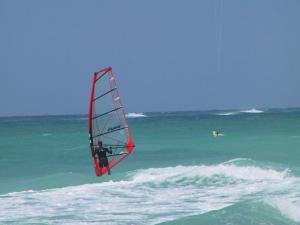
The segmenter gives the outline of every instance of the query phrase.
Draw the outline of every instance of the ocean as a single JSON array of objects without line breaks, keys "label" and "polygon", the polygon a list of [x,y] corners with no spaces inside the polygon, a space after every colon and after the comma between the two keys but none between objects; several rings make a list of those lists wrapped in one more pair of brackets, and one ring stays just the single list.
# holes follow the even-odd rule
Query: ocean
[{"label": "ocean", "polygon": [[[240,225],[276,225],[289,225],[300,224],[300,109],[280,109],[174,112],[156,113],[132,114],[128,119],[136,146],[132,154],[112,170],[112,176],[95,177],[89,146],[86,115],[62,116],[6,117],[0,118],[0,224],[140,224],[217,225],[221,224]],[[212,135],[212,130],[217,130],[224,135],[217,137]]]}]

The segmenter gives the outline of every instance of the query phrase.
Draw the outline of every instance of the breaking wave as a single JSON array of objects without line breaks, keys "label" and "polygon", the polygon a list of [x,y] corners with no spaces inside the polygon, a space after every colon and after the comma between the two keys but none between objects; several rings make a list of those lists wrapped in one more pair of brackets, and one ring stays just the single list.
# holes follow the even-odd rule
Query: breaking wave
[{"label": "breaking wave", "polygon": [[235,112],[228,112],[216,113],[216,115],[225,116],[237,115],[241,113],[238,111]]},{"label": "breaking wave", "polygon": [[136,118],[147,117],[145,114],[141,113],[127,113],[126,116],[126,118]]},{"label": "breaking wave", "polygon": [[251,159],[234,159],[227,162],[215,165],[178,166],[174,167],[144,169],[129,173],[126,180],[105,182],[38,191],[25,191],[0,195],[0,223],[6,223],[10,222],[28,224],[37,222],[51,224],[93,224],[97,223],[112,224],[156,224],[166,221],[175,220],[183,217],[201,214],[233,205],[245,200],[263,200],[268,204],[279,209],[285,215],[296,222],[300,222],[300,218],[296,212],[300,212],[300,202],[298,197],[300,193],[300,179],[291,175],[288,169],[278,171],[273,169],[244,165],[235,165],[242,160],[246,163]]},{"label": "breaking wave", "polygon": [[260,113],[264,113],[264,111],[262,110],[257,109],[253,108],[252,109],[244,110],[225,112],[216,113],[215,115],[224,116],[229,116],[238,115],[244,113],[256,114]]},{"label": "breaking wave", "polygon": [[257,109],[253,108],[252,109],[239,111],[242,113],[264,113],[264,111],[262,110]]}]

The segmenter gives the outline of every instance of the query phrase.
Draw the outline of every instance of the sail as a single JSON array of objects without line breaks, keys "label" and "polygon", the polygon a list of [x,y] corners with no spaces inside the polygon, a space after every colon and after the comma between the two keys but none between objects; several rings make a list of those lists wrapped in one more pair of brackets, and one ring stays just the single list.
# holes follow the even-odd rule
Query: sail
[{"label": "sail", "polygon": [[[99,176],[100,172],[97,156],[93,156],[93,151],[99,140],[102,141],[104,147],[112,148],[113,153],[108,156],[110,168],[114,167],[131,153],[134,147],[131,130],[130,129],[125,114],[125,110],[121,99],[116,80],[111,67],[110,67],[94,73],[94,74],[91,92],[89,113],[88,117],[88,121],[90,144],[96,174]],[[102,175],[106,172],[108,168],[104,167],[102,169]]]}]

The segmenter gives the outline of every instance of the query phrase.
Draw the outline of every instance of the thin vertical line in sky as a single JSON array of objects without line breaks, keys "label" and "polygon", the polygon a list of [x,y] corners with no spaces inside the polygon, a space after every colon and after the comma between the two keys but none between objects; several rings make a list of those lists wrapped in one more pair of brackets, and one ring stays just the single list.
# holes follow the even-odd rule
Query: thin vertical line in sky
[{"label": "thin vertical line in sky", "polygon": [[217,73],[220,73],[221,71],[221,65],[222,47],[222,41],[223,23],[223,0],[215,0],[214,2],[215,12],[216,30],[216,41],[217,63]]}]

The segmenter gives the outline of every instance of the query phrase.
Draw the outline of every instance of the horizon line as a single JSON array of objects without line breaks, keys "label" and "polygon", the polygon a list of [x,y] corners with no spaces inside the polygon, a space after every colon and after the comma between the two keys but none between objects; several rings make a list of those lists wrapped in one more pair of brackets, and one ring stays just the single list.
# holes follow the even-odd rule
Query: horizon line
[{"label": "horizon line", "polygon": [[[300,106],[293,106],[289,107],[252,107],[244,108],[246,107],[237,108],[217,109],[209,109],[189,110],[181,110],[161,111],[147,111],[143,112],[139,111],[126,112],[126,114],[131,113],[141,113],[145,114],[150,113],[167,113],[186,112],[210,112],[215,111],[215,112],[219,111],[223,111],[242,110],[249,110],[253,109],[260,110],[266,110],[285,109],[300,109]],[[0,118],[10,118],[15,117],[13,118],[20,117],[50,117],[69,116],[88,116],[88,113],[81,113],[75,114],[72,113],[68,114],[43,114],[23,115],[16,115],[0,116]]]}]

